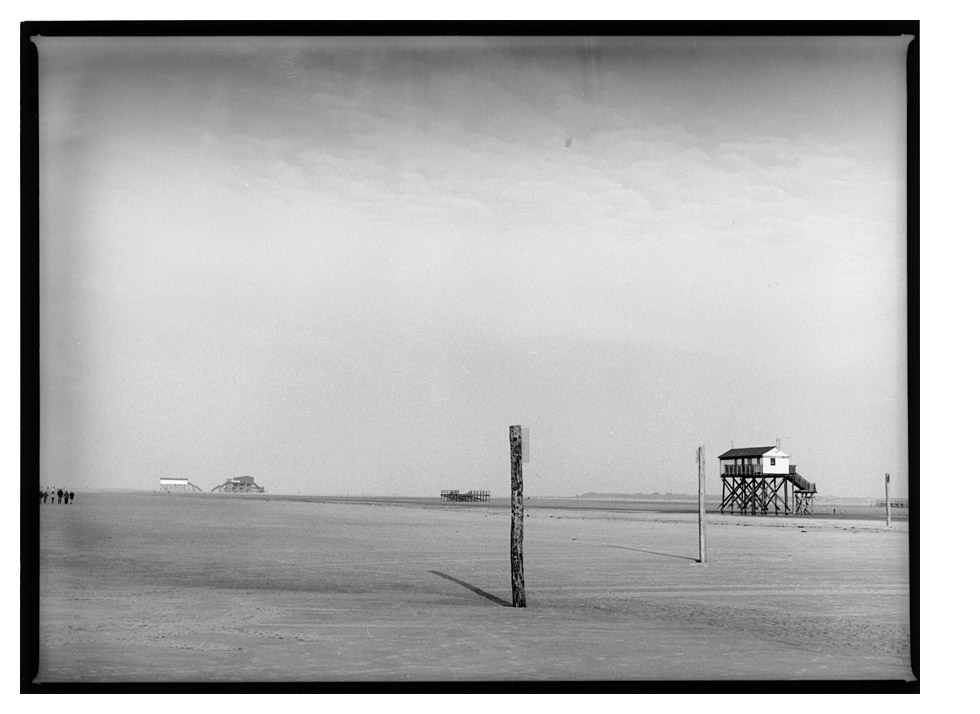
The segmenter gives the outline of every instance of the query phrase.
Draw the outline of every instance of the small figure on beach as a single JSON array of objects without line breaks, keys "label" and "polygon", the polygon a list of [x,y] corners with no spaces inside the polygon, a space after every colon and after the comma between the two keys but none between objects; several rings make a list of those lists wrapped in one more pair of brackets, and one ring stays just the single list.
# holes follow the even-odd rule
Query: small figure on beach
[{"label": "small figure on beach", "polygon": [[40,495],[41,503],[46,503],[47,499],[47,493],[45,490],[41,490]]},{"label": "small figure on beach", "polygon": [[74,496],[74,492],[72,491],[70,492],[69,493],[69,503],[73,502]]},{"label": "small figure on beach", "polygon": [[59,488],[56,493],[57,497],[57,502],[59,505],[62,503],[63,493],[62,489],[60,488]]}]

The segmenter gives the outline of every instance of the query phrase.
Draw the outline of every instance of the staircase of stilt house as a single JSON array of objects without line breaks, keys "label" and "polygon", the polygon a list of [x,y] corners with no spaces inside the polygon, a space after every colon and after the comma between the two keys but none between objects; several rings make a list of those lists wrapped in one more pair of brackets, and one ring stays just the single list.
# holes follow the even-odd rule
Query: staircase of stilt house
[{"label": "staircase of stilt house", "polygon": [[789,479],[797,491],[817,493],[816,484],[808,481],[798,474],[794,468],[788,476]]}]

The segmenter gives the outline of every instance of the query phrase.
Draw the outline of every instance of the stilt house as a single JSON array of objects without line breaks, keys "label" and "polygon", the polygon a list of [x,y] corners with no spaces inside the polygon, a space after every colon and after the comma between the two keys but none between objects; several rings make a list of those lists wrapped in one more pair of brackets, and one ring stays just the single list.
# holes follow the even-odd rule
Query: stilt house
[{"label": "stilt house", "polygon": [[[734,512],[765,515],[769,513],[806,515],[813,514],[813,500],[817,487],[797,473],[795,465],[789,463],[790,456],[775,445],[761,447],[733,448],[719,456],[720,475],[722,479],[722,502],[718,510]],[[791,486],[793,491],[792,506],[789,493]]]}]

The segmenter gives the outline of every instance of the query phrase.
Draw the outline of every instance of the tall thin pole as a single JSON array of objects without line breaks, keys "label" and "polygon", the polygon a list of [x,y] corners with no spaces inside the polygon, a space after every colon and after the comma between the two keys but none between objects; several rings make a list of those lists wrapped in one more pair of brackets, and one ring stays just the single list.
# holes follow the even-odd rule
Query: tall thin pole
[{"label": "tall thin pole", "polygon": [[522,461],[522,433],[520,424],[509,428],[511,467],[511,490],[512,494],[511,505],[512,516],[511,527],[511,575],[513,607],[518,608],[526,607],[523,561],[523,523],[524,517],[523,494]]},{"label": "tall thin pole", "polygon": [[697,452],[697,456],[699,475],[699,488],[698,492],[699,514],[699,563],[706,563],[706,535],[705,530],[706,526],[705,509],[705,446],[699,446]]},{"label": "tall thin pole", "polygon": [[890,527],[891,521],[891,510],[889,488],[890,480],[890,476],[887,472],[885,475],[885,496],[886,518],[886,525]]}]

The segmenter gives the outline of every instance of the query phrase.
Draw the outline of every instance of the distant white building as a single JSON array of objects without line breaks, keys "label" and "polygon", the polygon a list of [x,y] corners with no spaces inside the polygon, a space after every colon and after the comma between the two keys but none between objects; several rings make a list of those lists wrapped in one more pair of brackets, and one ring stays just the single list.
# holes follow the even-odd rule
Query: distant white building
[{"label": "distant white building", "polygon": [[786,475],[795,472],[795,467],[789,464],[790,455],[783,452],[776,446],[765,446],[761,447],[733,448],[719,456],[720,472],[721,476]]},{"label": "distant white building", "polygon": [[160,482],[161,490],[169,492],[190,491],[201,491],[201,489],[190,482],[188,478],[168,477],[161,477]]}]

